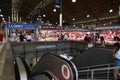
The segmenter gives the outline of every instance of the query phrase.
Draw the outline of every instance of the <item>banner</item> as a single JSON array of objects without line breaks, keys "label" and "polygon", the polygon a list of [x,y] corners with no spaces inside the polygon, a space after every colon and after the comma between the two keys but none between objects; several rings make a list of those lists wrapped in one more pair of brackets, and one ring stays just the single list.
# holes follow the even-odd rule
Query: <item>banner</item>
[{"label": "banner", "polygon": [[60,27],[58,26],[51,26],[45,25],[41,25],[39,28],[43,30],[60,30]]},{"label": "banner", "polygon": [[56,0],[55,7],[60,8],[60,1],[62,0]]},{"label": "banner", "polygon": [[32,25],[20,24],[13,23],[9,24],[10,23],[6,24],[5,23],[5,27],[9,29],[36,29],[37,27],[37,25]]},{"label": "banner", "polygon": [[12,29],[23,29],[24,28],[24,24],[16,24],[12,23],[14,24],[5,24],[5,27],[10,29],[14,28]]}]

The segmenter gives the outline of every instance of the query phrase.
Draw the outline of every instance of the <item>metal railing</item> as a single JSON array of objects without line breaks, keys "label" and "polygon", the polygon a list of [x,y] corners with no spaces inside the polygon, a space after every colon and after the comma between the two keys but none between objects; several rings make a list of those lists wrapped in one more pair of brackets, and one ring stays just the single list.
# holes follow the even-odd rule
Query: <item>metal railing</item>
[{"label": "metal railing", "polygon": [[[79,75],[84,74],[84,77],[86,75],[86,79],[95,80],[95,79],[104,79],[104,80],[110,80],[110,77],[112,78],[113,76],[110,76],[110,74],[113,74],[110,70],[113,70],[113,69],[120,69],[120,67],[113,67],[113,63],[109,63],[109,64],[95,65],[95,66],[83,67],[78,69],[78,73]],[[103,77],[95,77],[95,75],[102,75]],[[83,77],[79,77],[79,79],[83,79]],[[84,73],[86,73],[85,75]],[[105,75],[106,74],[106,75]],[[85,77],[84,78],[85,78]]]}]

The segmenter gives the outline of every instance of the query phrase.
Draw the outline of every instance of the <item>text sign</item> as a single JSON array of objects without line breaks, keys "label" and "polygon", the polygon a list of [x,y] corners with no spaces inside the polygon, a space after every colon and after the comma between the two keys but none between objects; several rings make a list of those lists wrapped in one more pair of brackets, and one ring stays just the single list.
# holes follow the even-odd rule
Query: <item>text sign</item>
[{"label": "text sign", "polygon": [[37,48],[35,49],[45,49],[52,48],[56,48],[56,45],[40,45],[35,47]]},{"label": "text sign", "polygon": [[15,24],[11,23],[13,24],[5,24],[5,27],[9,29],[36,29],[38,27],[36,25],[32,25],[20,24]]}]

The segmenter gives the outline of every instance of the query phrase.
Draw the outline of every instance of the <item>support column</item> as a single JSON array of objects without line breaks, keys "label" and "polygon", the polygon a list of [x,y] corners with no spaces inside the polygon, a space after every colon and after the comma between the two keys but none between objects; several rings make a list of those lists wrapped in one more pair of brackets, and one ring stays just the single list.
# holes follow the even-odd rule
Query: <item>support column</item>
[{"label": "support column", "polygon": [[120,7],[119,5],[118,15],[120,18]]},{"label": "support column", "polygon": [[12,21],[10,20],[10,16],[8,16],[8,22]]},{"label": "support column", "polygon": [[62,25],[63,27],[62,22],[62,0],[60,0],[60,14],[59,23],[61,27],[62,30]]},{"label": "support column", "polygon": [[14,13],[14,9],[11,10],[12,14],[12,22],[15,20],[13,19],[14,17],[13,18]]},{"label": "support column", "polygon": [[18,15],[18,10],[16,10],[16,21],[19,22]]},{"label": "support column", "polygon": [[19,21],[20,23],[22,20],[20,16]]},{"label": "support column", "polygon": [[62,13],[60,13],[60,24],[62,30]]},{"label": "support column", "polygon": [[14,9],[12,9],[12,22],[18,22],[18,10]]}]

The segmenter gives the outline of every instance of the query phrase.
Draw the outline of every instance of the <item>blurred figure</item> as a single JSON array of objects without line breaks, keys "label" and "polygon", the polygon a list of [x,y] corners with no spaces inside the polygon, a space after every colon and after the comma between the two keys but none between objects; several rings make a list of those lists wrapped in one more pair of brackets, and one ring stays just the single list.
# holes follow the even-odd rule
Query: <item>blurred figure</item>
[{"label": "blurred figure", "polygon": [[[120,43],[114,43],[113,47],[114,45],[113,56],[113,57],[115,61],[114,62],[114,67],[120,67]],[[120,77],[119,69],[115,69],[113,70],[114,72],[114,80],[119,80],[117,79],[118,77],[119,75]]]},{"label": "blurred figure", "polygon": [[29,33],[30,34],[26,35],[26,38],[28,42],[31,42],[32,38],[32,35]]},{"label": "blurred figure", "polygon": [[87,42],[88,42],[89,37],[87,33],[85,37],[84,36],[84,41]]},{"label": "blurred figure", "polygon": [[68,35],[66,34],[64,34],[64,39],[62,40],[68,40]]},{"label": "blurred figure", "polygon": [[24,37],[22,33],[21,32],[19,36],[20,42],[23,41],[24,41]]},{"label": "blurred figure", "polygon": [[64,35],[62,34],[61,34],[58,39],[59,40],[63,40],[64,39]]},{"label": "blurred figure", "polygon": [[89,48],[93,48],[94,46],[93,42],[91,41],[89,41],[87,45],[87,50]]},{"label": "blurred figure", "polygon": [[105,41],[103,36],[101,36],[100,39],[101,44],[100,47],[105,47]]},{"label": "blurred figure", "polygon": [[115,37],[114,35],[114,40],[116,41],[120,41],[120,38],[116,35]]}]

